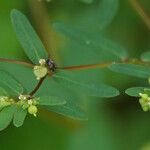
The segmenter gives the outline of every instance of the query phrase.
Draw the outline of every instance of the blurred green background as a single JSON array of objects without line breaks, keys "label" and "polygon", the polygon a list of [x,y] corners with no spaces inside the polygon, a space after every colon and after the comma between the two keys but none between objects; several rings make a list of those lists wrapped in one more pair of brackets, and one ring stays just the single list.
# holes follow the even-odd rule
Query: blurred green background
[{"label": "blurred green background", "polygon": [[[121,96],[109,99],[95,99],[87,97],[83,94],[77,96],[88,113],[89,119],[90,120],[81,122],[67,118],[57,114],[44,111],[41,112],[38,118],[28,117],[23,126],[18,129],[12,126],[0,133],[0,150],[10,150],[8,149],[20,150],[34,149],[39,150],[95,150],[150,150],[150,136],[149,132],[150,126],[150,113],[144,113],[140,107],[137,99],[129,97],[124,94],[124,90],[129,87],[137,85],[143,85],[147,82],[140,79],[113,73],[106,69],[95,69],[93,70],[75,71],[74,73],[76,77],[85,81],[89,81],[98,82],[102,81],[118,88],[121,92]],[[51,23],[59,21],[65,22],[71,25],[76,26],[84,31],[89,31],[92,33],[103,34],[116,42],[123,45],[128,51],[130,57],[139,58],[140,54],[141,53],[150,49],[150,32],[131,4],[128,0],[119,0],[118,9],[111,23],[102,32],[99,28],[99,17],[96,12],[99,8],[101,0],[53,0],[48,3],[35,0],[30,0],[26,1],[22,0],[2,0],[0,3],[0,57],[9,58],[16,58],[24,60],[28,60],[27,59],[17,39],[11,26],[10,18],[9,16],[11,9],[15,8],[20,10],[27,15],[39,34],[47,49],[50,53],[52,58],[61,66],[95,63],[116,60],[116,58],[106,53],[99,52],[99,56],[90,49],[88,49],[73,41],[55,32]],[[140,0],[141,3],[146,12],[150,14],[150,0]]]}]

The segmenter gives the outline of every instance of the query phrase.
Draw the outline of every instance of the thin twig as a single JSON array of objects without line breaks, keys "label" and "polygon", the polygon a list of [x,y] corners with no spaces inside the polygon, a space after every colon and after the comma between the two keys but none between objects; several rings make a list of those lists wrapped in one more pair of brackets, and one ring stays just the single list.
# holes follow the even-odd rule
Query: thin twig
[{"label": "thin twig", "polygon": [[108,63],[94,64],[83,65],[77,66],[73,66],[61,67],[57,67],[57,69],[71,70],[84,70],[88,69],[101,68],[105,68],[112,64],[114,62],[110,62]]},{"label": "thin twig", "polygon": [[30,98],[32,98],[39,89],[44,81],[46,77],[46,76],[42,78],[42,80],[41,78],[39,82],[34,89],[29,95],[30,95]]},{"label": "thin twig", "polygon": [[33,64],[26,62],[18,60],[13,59],[1,58],[0,57],[0,62],[11,63],[23,65],[33,68],[35,66]]},{"label": "thin twig", "polygon": [[142,7],[137,0],[130,0],[131,3],[142,19],[145,23],[148,28],[150,29],[150,18],[146,13]]}]

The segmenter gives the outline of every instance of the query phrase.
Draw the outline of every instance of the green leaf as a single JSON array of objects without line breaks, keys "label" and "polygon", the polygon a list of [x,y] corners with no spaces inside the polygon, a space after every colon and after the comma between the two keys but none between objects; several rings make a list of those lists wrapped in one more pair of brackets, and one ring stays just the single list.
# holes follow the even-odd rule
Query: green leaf
[{"label": "green leaf", "polygon": [[61,33],[77,42],[78,43],[83,45],[84,46],[90,47],[93,52],[97,52],[97,49],[99,49],[99,51],[105,51],[114,55],[123,60],[127,57],[127,52],[122,46],[111,41],[98,34],[92,34],[85,32],[81,31],[78,29],[69,25],[62,23],[54,23],[54,27],[56,30],[57,31],[61,32]]},{"label": "green leaf", "polygon": [[146,62],[150,62],[150,51],[148,51],[146,52],[141,55],[141,59]]},{"label": "green leaf", "polygon": [[132,88],[128,88],[125,92],[127,95],[135,97],[140,97],[139,94],[139,93],[143,93],[144,89],[149,88],[147,87],[130,87]]},{"label": "green leaf", "polygon": [[[91,4],[93,2],[93,4],[83,8],[79,13],[78,11],[76,15],[73,19],[73,21],[79,23],[81,28],[83,28],[83,30],[87,30],[87,32],[89,28],[91,33],[93,30],[97,32],[98,31],[103,30],[107,27],[109,26],[116,14],[118,10],[119,2],[118,0],[100,0],[96,2],[94,2],[94,0],[79,0],[87,4]],[[79,14],[80,12],[80,16]],[[82,16],[81,14],[82,12]],[[79,17],[76,17],[77,16]]]},{"label": "green leaf", "polygon": [[9,125],[13,118],[14,114],[16,110],[16,106],[15,105],[11,105],[13,106],[5,107],[0,113],[0,131],[5,130],[3,129],[7,128],[8,124]]},{"label": "green leaf", "polygon": [[36,33],[26,17],[19,11],[14,9],[14,10],[11,11],[11,19],[14,30],[16,33],[18,39],[20,43],[24,49],[24,50],[26,54],[29,58],[34,64],[38,64],[40,59],[47,59],[48,57],[48,55],[40,39]]},{"label": "green leaf", "polygon": [[21,84],[11,75],[9,73],[2,70],[0,70],[0,82],[10,89],[13,93],[18,95],[22,93],[23,92],[23,88]]},{"label": "green leaf", "polygon": [[14,126],[19,127],[23,125],[25,118],[27,114],[27,110],[23,110],[21,107],[18,107],[17,110],[14,115],[13,122]]},{"label": "green leaf", "polygon": [[62,105],[64,105],[66,102],[66,100],[60,97],[52,96],[40,96],[40,98],[36,101],[40,104],[38,105],[44,105],[47,106],[45,105],[49,106]]},{"label": "green leaf", "polygon": [[73,119],[82,120],[86,120],[88,119],[86,113],[83,111],[81,109],[76,103],[72,101],[68,101],[65,105],[57,106],[53,106],[45,107],[50,111],[52,111],[62,115]]},{"label": "green leaf", "polygon": [[113,71],[118,73],[122,73],[124,74],[133,76],[141,78],[148,78],[150,75],[150,68],[145,66],[132,64],[113,64],[109,66],[109,69]]},{"label": "green leaf", "polygon": [[94,0],[79,0],[84,3],[89,4],[93,3]]},{"label": "green leaf", "polygon": [[8,93],[5,91],[6,90],[1,87],[0,88],[0,96],[8,96]]},{"label": "green leaf", "polygon": [[112,21],[118,10],[119,2],[118,0],[101,0],[99,3],[99,8],[97,13],[98,13],[97,19],[99,23],[99,27],[101,30],[107,27]]},{"label": "green leaf", "polygon": [[116,89],[110,86],[104,84],[88,83],[82,83],[81,81],[77,81],[71,77],[67,71],[59,71],[58,73],[53,75],[54,80],[56,81],[60,84],[70,89],[72,89],[83,93],[90,96],[101,97],[107,97],[105,98],[113,97],[119,95],[119,91]]}]

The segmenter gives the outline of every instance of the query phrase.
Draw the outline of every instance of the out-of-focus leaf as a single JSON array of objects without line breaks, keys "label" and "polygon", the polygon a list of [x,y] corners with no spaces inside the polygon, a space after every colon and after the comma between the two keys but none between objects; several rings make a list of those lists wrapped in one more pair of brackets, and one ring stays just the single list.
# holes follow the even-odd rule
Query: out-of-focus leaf
[{"label": "out-of-focus leaf", "polygon": [[7,128],[8,124],[9,125],[13,118],[14,114],[16,110],[16,106],[15,105],[11,105],[13,106],[5,107],[0,113],[0,131],[5,130],[3,129]]},{"label": "out-of-focus leaf", "polygon": [[8,94],[5,89],[4,90],[1,86],[0,89],[0,96],[8,96]]},{"label": "out-of-focus leaf", "polygon": [[113,64],[109,66],[109,69],[113,71],[118,73],[122,73],[124,74],[133,76],[141,78],[148,78],[150,75],[150,68],[145,66],[132,64]]},{"label": "out-of-focus leaf", "polygon": [[[113,42],[108,39],[107,39],[100,35],[95,34],[91,34],[86,32],[81,31],[78,29],[69,25],[62,23],[54,23],[54,27],[56,31],[60,32],[66,36],[72,39],[78,43],[76,44],[81,44],[85,46],[90,47],[93,52],[98,52],[97,51],[97,48],[99,48],[99,51],[108,51],[106,52],[111,53],[119,58],[123,60],[127,57],[127,52],[125,48],[124,48],[120,45]],[[95,48],[95,51],[94,50]]]},{"label": "out-of-focus leaf", "polygon": [[11,16],[12,24],[17,36],[20,43],[24,49],[25,52],[29,58],[33,63],[38,64],[40,59],[46,59],[48,58],[48,54],[47,54],[45,49],[41,41],[31,25],[26,17],[19,11],[14,9],[13,11],[12,9]]},{"label": "out-of-focus leaf", "polygon": [[55,80],[56,81],[60,84],[61,84],[66,87],[70,89],[72,89],[83,93],[90,96],[101,97],[113,97],[119,95],[119,91],[116,89],[110,86],[103,84],[87,83],[82,83],[81,81],[77,81],[70,76],[67,72],[68,71],[62,71],[58,72],[59,73],[53,75],[53,77]]},{"label": "out-of-focus leaf", "polygon": [[23,88],[21,84],[12,76],[7,72],[6,72],[2,70],[0,70],[0,82],[10,89],[11,91],[12,89],[12,92],[18,95],[19,94],[23,92]]},{"label": "out-of-focus leaf", "polygon": [[17,110],[14,115],[13,122],[14,126],[19,127],[23,125],[25,118],[27,114],[27,110],[22,109],[21,107],[18,107]]},{"label": "out-of-focus leaf", "polygon": [[150,62],[150,51],[148,51],[146,52],[141,55],[141,59],[146,62]]},{"label": "out-of-focus leaf", "polygon": [[67,101],[63,98],[55,96],[40,96],[40,98],[36,101],[40,104],[39,105],[51,106],[60,105],[64,105],[66,102]]},{"label": "out-of-focus leaf", "polygon": [[90,32],[98,32],[102,30],[103,30],[108,27],[114,18],[118,11],[119,1],[117,0],[98,0],[100,1],[92,0],[79,0],[86,4],[90,4],[86,7],[82,7],[82,8],[83,9],[76,13],[75,17],[73,19],[74,22],[80,25],[79,28],[81,28],[85,31],[89,31],[90,28]]},{"label": "out-of-focus leaf", "polygon": [[94,0],[79,0],[82,2],[87,4],[91,4]]},{"label": "out-of-focus leaf", "polygon": [[148,87],[130,87],[132,88],[128,88],[125,92],[127,95],[135,97],[140,97],[139,93],[143,93],[144,89],[148,89]]},{"label": "out-of-focus leaf", "polygon": [[99,4],[100,8],[99,6],[99,13],[98,11],[99,15],[98,19],[99,21],[99,25],[101,30],[105,28],[109,25],[116,14],[118,10],[119,1],[117,0],[101,0]]},{"label": "out-of-focus leaf", "polygon": [[71,101],[68,101],[65,105],[57,106],[53,106],[45,107],[50,111],[52,111],[62,115],[73,119],[82,120],[87,120],[87,116],[85,112],[81,110],[81,108],[74,102],[70,100]]}]

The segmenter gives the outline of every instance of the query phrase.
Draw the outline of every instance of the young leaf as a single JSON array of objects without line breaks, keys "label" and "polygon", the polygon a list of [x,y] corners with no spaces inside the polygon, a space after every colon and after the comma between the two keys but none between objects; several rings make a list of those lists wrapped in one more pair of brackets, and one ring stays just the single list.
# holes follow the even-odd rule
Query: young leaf
[{"label": "young leaf", "polygon": [[133,76],[141,78],[148,78],[150,75],[150,68],[145,66],[132,64],[111,64],[113,65],[109,66],[109,69],[113,71],[118,73],[122,73],[124,74]]},{"label": "young leaf", "polygon": [[16,106],[15,105],[11,105],[13,106],[5,107],[0,113],[0,131],[5,130],[3,129],[7,128],[8,124],[9,125],[13,118],[14,114],[16,110]]},{"label": "young leaf", "polygon": [[57,106],[53,106],[45,107],[50,111],[52,111],[65,116],[73,119],[82,120],[87,120],[87,116],[85,112],[81,110],[82,109],[78,106],[72,101],[68,101],[65,105]]},{"label": "young leaf", "polygon": [[0,70],[0,82],[10,89],[13,93],[18,95],[23,92],[23,88],[19,82],[17,81],[16,80],[16,79],[7,72],[6,72],[2,70]]},{"label": "young leaf", "polygon": [[77,90],[80,92],[81,92],[90,96],[101,97],[107,97],[105,98],[113,97],[119,95],[119,91],[116,89],[110,86],[103,84],[87,83],[83,83],[79,81],[79,82],[74,79],[73,79],[67,74],[67,70],[65,73],[65,71],[62,71],[58,72],[59,73],[53,75],[54,80],[58,82],[64,86],[70,89]]},{"label": "young leaf", "polygon": [[22,108],[18,107],[17,110],[14,115],[13,122],[14,126],[19,127],[23,125],[25,118],[27,114],[27,110],[23,110]]},{"label": "young leaf", "polygon": [[132,88],[128,88],[125,92],[127,95],[135,97],[140,97],[139,93],[143,93],[144,89],[147,89],[149,87],[130,87]]},{"label": "young leaf", "polygon": [[150,62],[150,51],[148,51],[146,52],[141,55],[141,59],[146,62]]},{"label": "young leaf", "polygon": [[20,43],[24,49],[24,50],[26,54],[29,58],[34,64],[38,64],[40,59],[47,59],[48,57],[48,55],[40,39],[34,30],[27,18],[19,11],[14,9],[14,10],[11,11],[11,19],[14,30]]},{"label": "young leaf", "polygon": [[67,102],[62,98],[54,96],[40,96],[40,98],[36,101],[40,104],[38,105],[52,106],[59,105],[63,105]]},{"label": "young leaf", "polygon": [[121,46],[120,45],[113,42],[108,39],[107,39],[100,35],[87,33],[88,32],[79,31],[81,30],[77,29],[76,28],[66,24],[62,23],[54,23],[54,28],[58,31],[65,35],[74,40],[78,43],[82,44],[84,46],[90,47],[92,51],[93,50],[95,49],[95,50],[99,49],[101,51],[108,51],[106,52],[111,53],[119,58],[123,60],[127,57],[127,51]]}]

